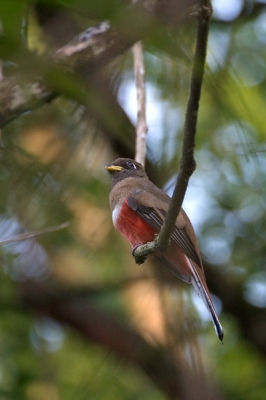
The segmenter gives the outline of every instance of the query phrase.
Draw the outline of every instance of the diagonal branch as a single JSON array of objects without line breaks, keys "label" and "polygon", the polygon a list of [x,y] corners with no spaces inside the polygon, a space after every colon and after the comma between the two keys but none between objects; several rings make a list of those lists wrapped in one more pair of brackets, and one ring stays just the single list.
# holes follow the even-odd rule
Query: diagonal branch
[{"label": "diagonal branch", "polygon": [[[59,73],[53,80],[60,80],[61,71],[64,72],[78,73],[85,69],[87,74],[99,69],[106,65],[117,56],[121,54],[135,43],[146,36],[151,34],[156,25],[157,18],[167,17],[175,15],[174,22],[169,18],[169,23],[175,24],[186,19],[187,10],[191,7],[195,0],[180,1],[173,0],[167,1],[167,6],[166,8],[164,0],[148,0],[144,2],[139,0],[125,3],[125,9],[121,10],[121,15],[123,14],[125,19],[116,21],[118,28],[111,27],[109,22],[102,22],[97,26],[91,27],[77,36],[66,45],[56,51],[49,59],[45,58],[35,57],[32,53],[26,54],[27,57],[33,58],[32,63],[38,65],[44,71],[36,73],[34,77],[17,72],[0,81],[0,128],[12,120],[22,115],[24,113],[36,109],[49,102],[61,94],[60,87],[56,89],[50,87],[45,80],[49,74],[50,70],[58,69]],[[168,11],[166,15],[162,10]],[[72,76],[66,76],[67,80]]]},{"label": "diagonal branch", "polygon": [[[51,56],[49,60],[43,60],[44,65],[48,63],[48,67],[47,71],[49,72],[49,68],[60,68],[69,72],[77,72],[85,66],[89,71],[101,67],[134,44],[134,39],[129,40],[121,37],[118,32],[111,28],[109,23],[104,22],[96,26],[88,29],[77,36],[66,45],[58,50]],[[60,94],[46,84],[43,76],[28,81],[23,77],[18,74],[6,78],[0,82],[0,128],[13,119],[30,110],[38,108],[44,104],[47,103]]]},{"label": "diagonal branch", "polygon": [[184,137],[182,151],[182,156],[180,166],[180,171],[166,218],[159,234],[153,242],[147,243],[136,248],[133,255],[137,263],[143,263],[148,255],[159,251],[163,251],[168,245],[170,236],[174,228],[176,220],[181,208],[187,188],[189,179],[195,169],[196,165],[194,157],[194,152],[196,131],[198,111],[204,72],[204,66],[206,57],[209,28],[209,22],[212,12],[212,8],[209,0],[199,0],[198,10],[192,16],[197,17],[197,29],[196,44],[191,79],[189,96],[186,113],[184,128]]}]

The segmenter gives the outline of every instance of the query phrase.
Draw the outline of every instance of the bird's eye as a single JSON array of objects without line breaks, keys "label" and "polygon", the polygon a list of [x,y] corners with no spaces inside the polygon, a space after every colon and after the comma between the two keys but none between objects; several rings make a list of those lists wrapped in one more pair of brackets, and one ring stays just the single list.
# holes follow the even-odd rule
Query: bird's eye
[{"label": "bird's eye", "polygon": [[127,167],[130,169],[137,169],[136,165],[131,161],[128,161],[127,163]]}]

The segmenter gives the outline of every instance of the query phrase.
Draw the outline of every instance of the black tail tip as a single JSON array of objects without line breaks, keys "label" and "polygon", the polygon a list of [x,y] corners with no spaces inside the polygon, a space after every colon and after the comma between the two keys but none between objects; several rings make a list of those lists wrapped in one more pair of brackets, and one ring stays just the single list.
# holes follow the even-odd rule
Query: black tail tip
[{"label": "black tail tip", "polygon": [[223,345],[223,341],[224,335],[223,329],[220,329],[216,331],[218,337],[222,343]]}]

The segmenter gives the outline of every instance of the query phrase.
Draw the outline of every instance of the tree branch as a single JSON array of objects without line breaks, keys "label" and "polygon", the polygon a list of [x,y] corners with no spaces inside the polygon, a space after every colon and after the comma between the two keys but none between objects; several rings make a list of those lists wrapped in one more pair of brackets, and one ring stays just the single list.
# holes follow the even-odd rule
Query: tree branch
[{"label": "tree branch", "polygon": [[146,148],[146,136],[148,129],[146,119],[146,101],[145,78],[145,69],[143,57],[143,49],[141,41],[135,43],[132,49],[133,54],[135,77],[136,82],[137,98],[137,115],[136,140],[136,151],[135,160],[145,166]]},{"label": "tree branch", "polygon": [[[101,67],[118,55],[130,47],[134,43],[134,39],[126,39],[121,37],[118,32],[111,28],[108,23],[104,22],[96,26],[88,29],[76,37],[65,46],[56,51],[49,60],[42,60],[46,65],[48,61],[48,66],[56,68],[63,68],[71,72],[79,72],[85,65],[88,71]],[[25,81],[25,77],[21,78],[18,74],[5,79],[0,82],[0,128],[13,119],[30,110],[35,109],[57,97],[58,93],[54,90],[48,87],[43,81],[43,77],[36,78],[31,81]]]},{"label": "tree branch", "polygon": [[189,179],[195,169],[196,165],[194,157],[195,138],[196,132],[197,120],[202,83],[203,83],[204,67],[207,49],[209,26],[209,21],[212,13],[212,9],[209,0],[200,0],[198,9],[192,16],[197,17],[197,25],[196,44],[190,86],[190,90],[186,113],[184,128],[184,137],[182,151],[182,155],[179,174],[172,198],[164,223],[159,234],[153,242],[149,242],[134,249],[133,255],[137,264],[144,262],[148,254],[154,253],[158,251],[164,251],[168,246],[170,236],[174,228],[176,220],[181,208],[187,188]]},{"label": "tree branch", "polygon": [[[143,3],[141,0],[128,3],[128,13],[123,13],[127,16],[125,21],[119,21],[119,30],[111,28],[109,22],[103,22],[97,26],[89,28],[77,36],[66,45],[59,49],[48,59],[40,60],[40,56],[35,60],[37,65],[46,66],[46,71],[52,68],[58,68],[63,67],[63,69],[72,72],[79,72],[86,67],[86,74],[99,69],[115,58],[115,57],[131,47],[134,43],[142,38],[147,34],[149,35],[154,27],[157,16],[161,16],[175,15],[175,19],[168,22],[171,24],[183,21],[187,18],[187,9],[193,4],[195,0],[189,0],[186,2],[173,0],[169,1],[165,4],[164,0],[148,0]],[[38,108],[56,98],[60,94],[60,91],[50,87],[45,81],[45,73],[35,76],[26,77],[17,72],[0,81],[0,128],[12,120],[18,117],[24,113]],[[170,11],[165,15],[161,10]],[[30,52],[29,57],[35,57]]]}]

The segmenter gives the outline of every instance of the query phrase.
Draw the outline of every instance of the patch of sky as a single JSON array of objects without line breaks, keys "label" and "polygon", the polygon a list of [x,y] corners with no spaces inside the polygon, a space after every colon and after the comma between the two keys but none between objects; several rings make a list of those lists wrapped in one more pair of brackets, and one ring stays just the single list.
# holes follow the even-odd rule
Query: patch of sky
[{"label": "patch of sky", "polygon": [[30,332],[30,338],[31,342],[36,349],[40,350],[44,349],[51,352],[58,350],[61,346],[63,342],[64,338],[64,332],[62,326],[55,321],[49,318],[42,318],[35,321],[34,325]]},{"label": "patch of sky", "polygon": [[[154,84],[147,82],[146,85],[146,115],[148,127],[147,142],[147,146],[152,159],[156,160],[160,160],[163,150],[165,155],[171,159],[176,151],[176,134],[183,126],[183,109],[180,107],[174,106],[168,101],[161,98],[161,92]],[[137,121],[137,108],[136,89],[134,80],[127,80],[121,87],[119,93],[119,101],[135,125]],[[167,132],[167,142],[164,143],[165,136],[165,132]]]},{"label": "patch of sky", "polygon": [[266,308],[266,273],[264,272],[259,272],[250,276],[245,284],[245,287],[244,296],[247,301],[254,306],[262,308]]},{"label": "patch of sky", "polygon": [[[8,253],[14,255],[12,262],[7,266],[4,265],[4,270],[15,280],[22,281],[28,278],[45,279],[49,274],[49,266],[47,254],[42,246],[33,238],[14,242],[4,246]],[[0,242],[11,238],[20,233],[25,231],[24,227],[14,218],[8,218],[5,216],[0,216]]]},{"label": "patch of sky", "polygon": [[234,234],[229,232],[231,231],[225,227],[217,228],[208,230],[208,236],[201,237],[200,246],[205,258],[210,262],[217,265],[227,264],[230,260],[231,255],[232,251],[232,246],[234,239]]},{"label": "patch of sky", "polygon": [[213,0],[212,2],[213,10],[214,10],[213,14],[213,18],[224,21],[231,21],[237,18],[241,12],[243,7],[243,0]]},{"label": "patch of sky", "polygon": [[207,63],[211,70],[214,71],[224,66],[229,48],[230,40],[230,29],[226,28],[223,31],[214,29],[211,29],[208,41]]}]

